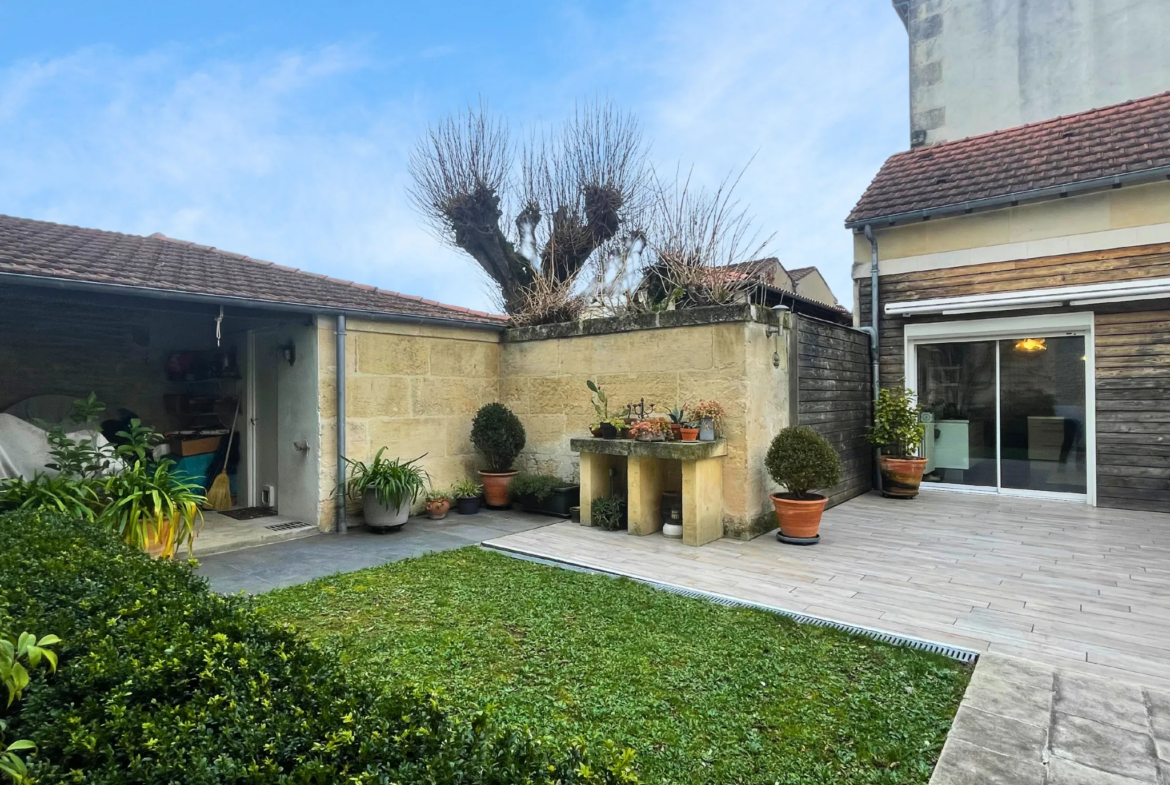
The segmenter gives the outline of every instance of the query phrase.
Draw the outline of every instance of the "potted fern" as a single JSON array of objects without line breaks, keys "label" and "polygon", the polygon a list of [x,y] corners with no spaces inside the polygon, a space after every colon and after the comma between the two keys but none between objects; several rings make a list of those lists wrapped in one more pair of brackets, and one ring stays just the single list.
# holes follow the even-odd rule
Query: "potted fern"
[{"label": "potted fern", "polygon": [[471,438],[472,444],[486,463],[486,469],[479,472],[484,489],[485,504],[494,507],[507,507],[510,503],[509,482],[519,473],[511,468],[526,442],[525,430],[519,419],[504,404],[492,403],[484,406],[478,411],[472,423]]},{"label": "potted fern", "polygon": [[924,437],[924,427],[921,421],[921,411],[915,400],[915,394],[909,389],[893,390],[882,388],[875,407],[874,422],[868,433],[869,442],[880,448],[879,466],[882,482],[882,496],[907,499],[917,497],[927,460],[916,455]]},{"label": "potted fern", "polygon": [[429,481],[429,475],[418,463],[425,455],[408,461],[383,458],[386,447],[381,447],[369,464],[345,458],[350,470],[350,476],[345,485],[346,492],[349,497],[362,500],[366,525],[376,530],[397,529],[407,522],[412,505],[424,491]]},{"label": "potted fern", "polygon": [[819,541],[819,527],[827,498],[813,491],[817,489],[827,489],[840,482],[841,462],[837,453],[825,438],[807,426],[791,426],[783,430],[773,439],[765,459],[765,464],[773,481],[785,487],[785,492],[771,494],[780,529],[777,539],[791,544],[810,545]]}]

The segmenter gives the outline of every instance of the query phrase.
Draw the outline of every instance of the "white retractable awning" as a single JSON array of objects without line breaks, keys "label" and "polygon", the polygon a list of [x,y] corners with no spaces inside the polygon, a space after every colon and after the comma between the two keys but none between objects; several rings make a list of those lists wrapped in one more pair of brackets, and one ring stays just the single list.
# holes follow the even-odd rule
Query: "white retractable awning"
[{"label": "white retractable awning", "polygon": [[1170,298],[1170,278],[1152,278],[1148,279],[983,294],[885,303],[885,313],[891,315],[957,314],[1065,306],[1076,306],[1150,299]]}]

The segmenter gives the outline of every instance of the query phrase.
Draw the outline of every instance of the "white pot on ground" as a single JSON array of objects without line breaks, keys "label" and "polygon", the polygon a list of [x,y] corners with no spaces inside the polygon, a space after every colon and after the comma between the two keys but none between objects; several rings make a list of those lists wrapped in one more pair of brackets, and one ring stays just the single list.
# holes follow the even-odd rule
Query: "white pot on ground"
[{"label": "white pot on ground", "polygon": [[368,490],[365,494],[363,500],[363,508],[366,526],[377,529],[397,529],[406,523],[410,512],[410,502],[405,502],[397,508],[391,508],[381,503],[373,490]]}]

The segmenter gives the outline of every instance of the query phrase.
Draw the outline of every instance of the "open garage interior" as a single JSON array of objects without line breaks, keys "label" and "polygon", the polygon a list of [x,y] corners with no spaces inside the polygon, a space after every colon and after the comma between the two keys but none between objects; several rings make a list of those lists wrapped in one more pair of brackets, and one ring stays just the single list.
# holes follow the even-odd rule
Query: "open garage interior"
[{"label": "open garage interior", "polygon": [[312,316],[199,302],[20,286],[0,292],[0,477],[45,470],[21,440],[44,441],[45,427],[58,423],[71,427],[67,418],[73,401],[94,394],[106,407],[93,427],[112,443],[133,417],[165,437],[155,455],[169,455],[191,482],[207,488],[226,465],[232,493],[232,508],[223,515],[208,510],[195,548],[198,554],[240,545],[241,536],[260,542],[315,531],[319,515],[318,490],[319,421],[317,402],[316,328]]}]

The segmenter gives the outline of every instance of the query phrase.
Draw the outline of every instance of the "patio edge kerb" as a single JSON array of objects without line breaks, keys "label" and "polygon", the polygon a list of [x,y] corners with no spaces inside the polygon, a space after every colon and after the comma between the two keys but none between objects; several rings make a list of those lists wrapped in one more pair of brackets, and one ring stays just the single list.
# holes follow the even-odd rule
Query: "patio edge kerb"
[{"label": "patio edge kerb", "polygon": [[799,623],[827,627],[873,639],[890,644],[938,654],[965,664],[975,664],[981,654],[976,650],[865,626],[842,622],[833,619],[791,610],[708,591],[657,580],[633,573],[600,567],[586,562],[551,557],[525,549],[501,545],[488,541],[479,544],[481,548],[494,551],[510,557],[565,569],[615,577],[622,577],[645,584],[657,589],[697,599],[704,599],[721,605],[756,609],[787,617]]}]

